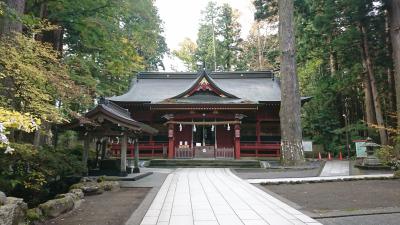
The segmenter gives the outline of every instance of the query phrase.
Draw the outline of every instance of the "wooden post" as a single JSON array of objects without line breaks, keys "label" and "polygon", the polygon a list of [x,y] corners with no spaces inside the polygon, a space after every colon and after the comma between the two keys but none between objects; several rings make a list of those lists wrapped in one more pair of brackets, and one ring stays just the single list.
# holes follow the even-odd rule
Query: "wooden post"
[{"label": "wooden post", "polygon": [[133,173],[140,173],[139,164],[139,141],[137,137],[134,141],[134,166]]},{"label": "wooden post", "polygon": [[240,126],[241,125],[237,124],[235,126],[234,141],[235,139],[235,159],[240,159]]},{"label": "wooden post", "polygon": [[260,132],[261,134],[261,123],[259,119],[257,119],[256,124],[256,131],[257,143],[258,145],[261,141]]},{"label": "wooden post", "polygon": [[102,160],[104,160],[106,155],[107,148],[108,142],[108,138],[104,138],[103,142],[102,143],[101,159]]},{"label": "wooden post", "polygon": [[120,170],[121,169],[120,175],[122,176],[126,176],[127,174],[126,170],[127,160],[127,142],[128,140],[127,135],[124,131],[122,138],[121,139],[121,149],[120,154],[121,166]]},{"label": "wooden post", "polygon": [[169,124],[168,135],[169,139],[168,152],[168,157],[169,159],[173,159],[174,157],[174,128],[175,128],[174,124]]},{"label": "wooden post", "polygon": [[[154,145],[154,136],[151,134],[149,137],[149,143],[152,145]],[[150,126],[153,126],[154,122],[153,124],[153,117],[151,114]]]},{"label": "wooden post", "polygon": [[91,138],[89,134],[87,133],[86,132],[84,139],[84,144],[82,156],[82,162],[84,167],[86,171],[85,174],[89,173],[88,172],[87,164],[89,152]]}]

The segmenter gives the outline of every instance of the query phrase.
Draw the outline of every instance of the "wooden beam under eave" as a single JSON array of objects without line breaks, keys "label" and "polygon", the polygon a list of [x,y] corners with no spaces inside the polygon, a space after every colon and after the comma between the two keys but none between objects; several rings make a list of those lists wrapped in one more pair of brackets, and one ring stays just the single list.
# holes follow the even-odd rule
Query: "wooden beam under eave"
[{"label": "wooden beam under eave", "polygon": [[198,121],[194,122],[190,121],[169,121],[165,123],[163,124],[165,125],[170,124],[174,124],[191,125],[218,125],[235,124],[241,124],[241,121],[235,120],[231,120],[233,121]]}]

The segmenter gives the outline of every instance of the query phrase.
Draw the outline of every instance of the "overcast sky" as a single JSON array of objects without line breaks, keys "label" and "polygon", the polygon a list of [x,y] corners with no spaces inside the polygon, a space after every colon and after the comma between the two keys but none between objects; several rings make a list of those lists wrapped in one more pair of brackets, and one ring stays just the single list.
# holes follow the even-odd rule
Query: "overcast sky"
[{"label": "overcast sky", "polygon": [[[167,44],[171,51],[178,48],[179,43],[186,37],[188,37],[194,41],[196,41],[199,24],[201,17],[201,12],[206,6],[209,0],[156,0],[156,5],[159,10],[159,14],[164,23],[164,34]],[[229,3],[233,8],[238,10],[240,14],[239,21],[242,27],[241,35],[244,39],[248,34],[253,21],[253,16],[254,8],[252,4],[252,0],[215,0],[219,6],[225,3]],[[175,59],[165,59],[166,69],[167,71],[171,70],[171,64],[180,71],[184,70],[181,64]]]}]

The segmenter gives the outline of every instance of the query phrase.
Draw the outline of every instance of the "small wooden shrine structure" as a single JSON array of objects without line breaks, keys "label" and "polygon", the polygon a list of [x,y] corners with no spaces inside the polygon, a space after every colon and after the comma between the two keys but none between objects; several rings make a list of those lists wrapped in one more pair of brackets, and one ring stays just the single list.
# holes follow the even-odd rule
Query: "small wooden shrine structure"
[{"label": "small wooden shrine structure", "polygon": [[126,109],[122,108],[114,103],[102,98],[97,106],[83,116],[64,127],[65,128],[77,131],[84,137],[83,162],[86,166],[88,160],[88,156],[90,145],[96,139],[96,148],[101,149],[101,156],[96,155],[96,162],[98,158],[105,159],[109,146],[116,142],[120,147],[120,151],[118,155],[120,159],[120,171],[121,175],[127,175],[127,152],[130,151],[129,155],[134,161],[134,172],[139,172],[138,162],[139,158],[139,140],[142,135],[155,135],[159,132],[157,130],[143,123],[136,121],[131,117],[131,113]]}]

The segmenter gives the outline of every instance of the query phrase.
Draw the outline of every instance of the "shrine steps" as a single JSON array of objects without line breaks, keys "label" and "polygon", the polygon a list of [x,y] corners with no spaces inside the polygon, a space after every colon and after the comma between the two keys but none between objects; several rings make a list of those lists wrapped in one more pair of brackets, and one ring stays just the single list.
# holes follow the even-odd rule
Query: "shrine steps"
[{"label": "shrine steps", "polygon": [[149,161],[149,167],[171,167],[178,168],[176,167],[193,168],[199,168],[197,167],[203,168],[207,167],[208,168],[260,168],[260,160],[232,160],[210,159],[154,159]]}]

